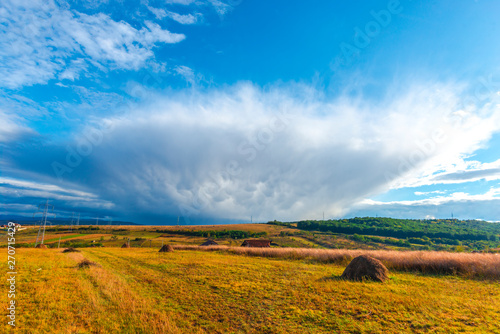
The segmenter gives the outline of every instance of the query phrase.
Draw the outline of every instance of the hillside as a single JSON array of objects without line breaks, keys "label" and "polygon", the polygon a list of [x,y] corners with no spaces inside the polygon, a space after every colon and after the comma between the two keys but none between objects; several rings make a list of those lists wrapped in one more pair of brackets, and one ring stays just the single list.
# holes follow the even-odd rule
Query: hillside
[{"label": "hillside", "polygon": [[309,220],[290,223],[283,223],[283,226],[294,226],[298,229],[308,231],[315,231],[327,233],[351,235],[354,241],[382,243],[410,249],[413,244],[427,246],[423,249],[451,249],[451,246],[462,246],[471,250],[483,250],[500,247],[500,223],[495,223],[473,220],[441,219],[426,220],[365,217],[359,218],[319,221]]}]

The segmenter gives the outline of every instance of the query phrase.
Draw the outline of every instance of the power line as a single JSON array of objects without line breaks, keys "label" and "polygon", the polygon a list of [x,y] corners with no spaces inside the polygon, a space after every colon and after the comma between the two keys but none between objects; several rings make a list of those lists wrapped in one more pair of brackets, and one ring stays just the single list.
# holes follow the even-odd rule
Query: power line
[{"label": "power line", "polygon": [[[47,198],[46,203],[38,205],[38,210],[33,215],[34,218],[36,214],[42,214],[42,219],[40,222],[39,230],[37,236],[35,243],[35,248],[37,245],[39,240],[41,240],[41,243],[42,244],[44,244],[44,239],[46,227],[47,222],[50,224],[47,220],[47,216],[50,215],[48,214],[56,216],[54,212],[54,206],[48,204],[48,200]],[[41,239],[40,239],[40,233],[41,235]],[[42,228],[43,226],[43,230],[42,232]]]},{"label": "power line", "polygon": [[79,224],[80,217],[80,213],[79,212],[77,217],[74,211],[72,214],[72,216],[70,226],[70,231],[72,231],[74,226],[78,226]]},{"label": "power line", "polygon": [[72,212],[72,215],[69,227],[69,231],[72,232],[75,218],[75,212]]}]

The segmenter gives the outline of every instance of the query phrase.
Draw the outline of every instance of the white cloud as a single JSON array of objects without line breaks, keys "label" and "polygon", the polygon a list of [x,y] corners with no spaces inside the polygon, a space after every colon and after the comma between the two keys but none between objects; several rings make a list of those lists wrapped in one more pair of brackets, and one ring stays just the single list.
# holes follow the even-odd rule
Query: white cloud
[{"label": "white cloud", "polygon": [[148,60],[154,59],[153,47],[159,43],[178,43],[184,39],[185,35],[172,33],[151,22],[146,22],[144,27],[138,30],[127,23],[115,21],[105,14],[87,15],[59,7],[52,1],[43,1],[15,2],[7,0],[3,2],[0,11],[0,58],[3,64],[0,70],[0,85],[9,88],[16,88],[26,85],[44,83],[60,74],[62,78],[73,80],[91,64],[101,69],[137,69],[144,66]]},{"label": "white cloud", "polygon": [[166,3],[173,4],[185,5],[189,5],[196,2],[194,1],[196,0],[166,0]]},{"label": "white cloud", "polygon": [[199,18],[202,15],[198,13],[194,14],[196,15],[188,14],[184,14],[186,15],[176,13],[174,12],[167,12],[168,16],[175,21],[181,24],[193,24],[197,23]]},{"label": "white cloud", "polygon": [[[244,218],[252,215],[257,219],[296,219],[316,217],[323,211],[329,216],[342,216],[363,199],[388,190],[391,184],[404,184],[408,175],[418,181],[421,175],[433,175],[450,162],[457,162],[483,145],[500,126],[495,110],[479,110],[455,121],[450,119],[462,90],[452,85],[423,85],[399,92],[381,103],[346,96],[327,101],[310,87],[302,85],[261,89],[249,84],[241,84],[235,87],[204,92],[195,91],[152,97],[147,107],[140,108],[121,118],[108,118],[101,121],[113,124],[113,128],[89,158],[95,168],[86,178],[101,190],[100,196],[120,204],[134,207],[137,211],[159,214],[179,214],[180,206],[195,216],[235,217]],[[476,197],[467,197],[469,201],[480,200]]]},{"label": "white cloud", "polygon": [[183,77],[188,83],[193,84],[196,82],[196,76],[193,70],[190,68],[186,66],[178,66],[174,68],[174,70],[175,72]]},{"label": "white cloud", "polygon": [[[170,5],[183,5],[185,6],[194,5],[198,7],[211,6],[215,11],[221,18],[225,15],[231,10],[235,7],[241,4],[242,0],[224,0],[226,1],[217,0],[166,0],[166,3]],[[169,16],[176,21],[176,19],[167,13],[169,12],[162,9],[154,8],[148,8],[160,19]],[[182,23],[186,21],[191,22],[192,18],[197,20],[201,17],[201,13],[195,13],[194,16],[192,14],[186,15],[188,17],[181,18],[181,24],[193,24],[191,23]],[[180,14],[172,13],[171,14],[178,15]]]},{"label": "white cloud", "polygon": [[218,0],[209,0],[210,4],[213,6],[216,11],[220,16],[224,16],[232,7],[231,5],[222,1]]},{"label": "white cloud", "polygon": [[[0,193],[5,202],[23,198],[33,199],[40,202],[43,198],[57,201],[62,204],[67,208],[104,209],[111,209],[115,206],[112,202],[99,199],[96,195],[91,193],[66,187],[66,188],[51,184],[23,180],[12,178],[6,178],[2,177],[0,180]],[[9,203],[12,205],[17,203]]]},{"label": "white cloud", "polygon": [[434,191],[424,192],[415,192],[413,193],[417,196],[426,196],[436,194],[444,194],[447,192],[443,191],[438,190]]},{"label": "white cloud", "polygon": [[[408,153],[405,158],[401,158],[398,164],[398,169],[406,174],[404,178],[395,178],[391,185],[393,189],[445,183],[457,183],[477,180],[482,178],[491,179],[496,179],[499,174],[493,170],[499,167],[498,162],[491,164],[483,164],[477,161],[470,161],[466,160],[477,150],[485,147],[491,137],[500,131],[500,107],[495,103],[487,103],[481,106],[474,106],[466,111],[459,109],[461,105],[460,92],[464,90],[457,87],[443,91],[437,91],[427,103],[431,102],[430,110],[437,111],[436,117],[421,114],[416,118],[403,116],[401,122],[410,121],[416,125],[412,128],[408,123],[402,127],[395,125],[404,131],[410,131],[407,137],[412,138],[414,146]],[[429,119],[433,119],[432,131],[426,134],[421,125],[426,123]],[[425,104],[414,101],[416,106],[406,105],[400,106],[413,110]],[[399,131],[396,127],[393,131]],[[454,92],[451,96],[449,92]]]},{"label": "white cloud", "polygon": [[88,65],[85,61],[84,59],[78,58],[80,59],[72,60],[66,69],[58,75],[59,80],[63,80],[66,79],[72,81],[79,79],[81,73],[87,71],[87,67]]},{"label": "white cloud", "polygon": [[462,192],[456,192],[449,195],[410,201],[393,201],[383,202],[366,199],[354,205],[349,214],[355,216],[363,216],[372,215],[376,213],[380,216],[402,217],[423,218],[449,218],[453,215],[455,218],[466,219],[481,219],[491,221],[497,221],[500,214],[500,188],[492,187],[491,189],[482,194],[473,195]]},{"label": "white cloud", "polygon": [[[92,146],[91,153],[82,157],[82,163],[61,177],[70,184],[79,184],[85,179],[84,189],[94,189],[97,197],[117,205],[117,209],[161,215],[181,215],[240,218],[245,219],[251,215],[256,219],[296,219],[320,217],[323,210],[328,217],[337,217],[359,211],[359,203],[366,205],[365,199],[393,188],[429,183],[434,178],[445,175],[449,182],[480,177],[498,167],[498,162],[487,164],[463,160],[488,141],[492,134],[500,129],[499,113],[494,109],[487,107],[471,111],[456,120],[453,116],[463,91],[460,86],[421,84],[390,93],[386,100],[378,101],[345,95],[330,100],[308,85],[298,84],[269,86],[265,90],[247,82],[230,87],[200,91],[196,88],[160,95],[151,93],[144,95],[144,104],[131,106],[128,113],[122,116],[91,116],[91,124],[109,124],[100,144]],[[28,146],[16,154],[17,165],[12,167],[55,178],[54,170],[46,171],[53,161],[66,164],[68,146],[76,150],[86,136],[73,134],[69,140],[49,147]],[[480,203],[495,201],[494,196],[483,198],[456,193],[453,197],[435,196],[433,202],[376,203],[367,208],[394,209],[396,213],[403,207],[424,214],[415,208],[445,208],[455,202]],[[193,70],[179,66],[176,71],[189,77]],[[482,175],[460,174],[461,170],[476,171]],[[436,212],[426,212],[422,217],[428,215],[439,216]],[[46,162],[33,165],[33,160]]]},{"label": "white cloud", "polygon": [[37,206],[32,204],[18,204],[16,203],[12,204],[8,204],[0,203],[1,213],[1,214],[6,215],[14,215],[19,214],[23,215],[27,212],[29,212],[33,213],[37,211]]},{"label": "white cloud", "polygon": [[466,161],[465,159],[469,154],[463,154],[452,161],[447,162],[443,160],[433,166],[433,169],[429,168],[420,172],[420,174],[415,177],[402,181],[397,184],[396,188],[409,187],[415,187],[442,184],[454,184],[472,182],[482,180],[491,181],[500,179],[500,159],[491,163],[482,163],[478,161]]},{"label": "white cloud", "polygon": [[155,15],[157,19],[163,19],[168,16],[167,11],[163,9],[159,8],[156,8],[151,6],[147,6],[148,9]]},{"label": "white cloud", "polygon": [[156,8],[149,6],[146,7],[155,15],[157,19],[163,19],[167,17],[181,24],[194,24],[198,22],[199,18],[201,18],[203,14],[198,13],[192,14],[181,14],[170,11],[166,11],[166,10],[160,8]]},{"label": "white cloud", "polygon": [[71,189],[67,189],[54,185],[43,183],[39,183],[31,181],[28,181],[10,178],[0,177],[0,186],[3,187],[7,186],[22,189],[26,189],[46,191],[58,193],[64,193],[68,195],[78,196],[83,197],[96,197],[95,195],[90,193]]},{"label": "white cloud", "polygon": [[473,195],[463,192],[456,192],[452,193],[447,196],[437,196],[435,197],[417,200],[399,201],[392,201],[386,202],[370,200],[369,199],[359,202],[360,205],[392,205],[396,204],[412,206],[411,205],[417,206],[420,205],[433,205],[437,206],[445,203],[465,201],[488,201],[496,199],[500,199],[500,188],[491,187],[486,193]]},{"label": "white cloud", "polygon": [[22,125],[22,120],[17,117],[17,116],[4,112],[0,109],[0,143],[4,143],[11,142],[18,140],[20,136],[34,133],[33,131],[24,125]]}]

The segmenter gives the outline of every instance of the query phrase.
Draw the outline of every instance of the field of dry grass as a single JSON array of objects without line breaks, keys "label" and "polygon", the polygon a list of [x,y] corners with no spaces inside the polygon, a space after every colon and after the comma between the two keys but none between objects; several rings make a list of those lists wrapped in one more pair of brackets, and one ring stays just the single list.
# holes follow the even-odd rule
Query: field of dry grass
[{"label": "field of dry grass", "polygon": [[401,271],[413,271],[432,274],[458,274],[466,276],[493,279],[500,279],[500,255],[483,253],[456,253],[429,251],[403,251],[369,250],[356,250],[336,249],[332,250],[303,248],[257,248],[235,247],[216,246],[204,247],[184,245],[176,245],[175,249],[211,251],[221,251],[241,255],[301,260],[310,260],[315,262],[326,263],[346,264],[355,257],[364,254],[369,255],[382,261],[389,269]]},{"label": "field of dry grass", "polygon": [[[427,333],[500,333],[498,322],[500,315],[500,285],[498,281],[474,280],[454,275],[444,276],[392,271],[388,282],[384,283],[343,281],[339,278],[345,266],[331,261],[307,261],[305,257],[282,256],[278,257],[261,257],[271,253],[260,250],[260,256],[243,256],[240,254],[257,255],[236,249],[210,252],[186,247],[171,253],[159,253],[155,248],[87,248],[78,253],[62,253],[62,249],[19,249],[16,255],[18,268],[18,327],[10,332],[5,323],[0,326],[0,332],[27,333],[398,333],[404,332]],[[86,258],[97,265],[79,269],[78,264]],[[6,272],[6,253],[2,257],[2,273]],[[7,291],[6,280],[2,277],[0,289]],[[4,310],[6,299],[1,299]]]}]

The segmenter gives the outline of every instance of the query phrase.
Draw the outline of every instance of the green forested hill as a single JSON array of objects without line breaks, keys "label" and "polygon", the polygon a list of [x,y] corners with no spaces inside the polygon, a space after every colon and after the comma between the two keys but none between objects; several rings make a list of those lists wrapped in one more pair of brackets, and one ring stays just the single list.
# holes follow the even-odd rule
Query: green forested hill
[{"label": "green forested hill", "polygon": [[415,219],[399,219],[380,217],[364,217],[358,218],[319,221],[315,220],[307,220],[295,222],[298,229],[309,231],[315,231],[336,233],[360,236],[369,236],[388,237],[400,239],[399,246],[414,244],[422,244],[426,245],[437,244],[458,245],[475,243],[476,246],[482,244],[486,247],[498,247],[500,231],[500,224],[474,220],[440,219],[419,220]]}]

